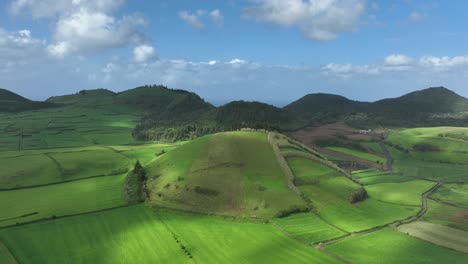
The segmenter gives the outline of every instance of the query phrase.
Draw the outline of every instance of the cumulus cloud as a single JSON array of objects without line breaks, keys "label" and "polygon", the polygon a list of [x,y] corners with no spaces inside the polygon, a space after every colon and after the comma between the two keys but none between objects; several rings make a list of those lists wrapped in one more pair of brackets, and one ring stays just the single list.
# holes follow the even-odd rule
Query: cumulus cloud
[{"label": "cumulus cloud", "polygon": [[180,16],[178,17],[187,23],[194,28],[199,29],[203,29],[205,26],[199,19],[202,14],[199,14],[199,12],[195,13],[190,13],[187,11],[180,11],[178,15]]},{"label": "cumulus cloud", "polygon": [[134,48],[133,52],[134,54],[134,59],[135,61],[140,63],[145,62],[150,59],[154,57],[156,55],[154,47],[147,45],[143,44],[145,45],[140,45]]},{"label": "cumulus cloud", "polygon": [[384,65],[391,66],[396,66],[407,65],[411,64],[413,60],[412,58],[405,55],[399,54],[392,54],[384,58]]},{"label": "cumulus cloud", "polygon": [[468,56],[457,56],[451,57],[445,56],[441,57],[429,56],[425,56],[420,59],[420,64],[424,66],[435,70],[439,70],[443,71],[448,70],[455,67],[464,66],[468,65]]},{"label": "cumulus cloud", "polygon": [[44,53],[43,51],[46,44],[44,40],[37,39],[33,37],[31,31],[26,29],[17,31],[8,31],[4,29],[0,28],[0,63],[4,66],[8,65],[10,66],[25,63],[43,55]]},{"label": "cumulus cloud", "polygon": [[138,44],[145,40],[144,35],[138,31],[137,27],[145,23],[143,18],[135,16],[128,16],[118,20],[104,13],[96,13],[83,8],[67,17],[62,18],[57,22],[54,37],[56,43],[49,45],[49,52],[53,55],[59,57],[63,57],[70,54],[85,52],[96,51],[104,49],[122,47],[131,44]]},{"label": "cumulus cloud", "polygon": [[145,35],[140,31],[140,27],[147,22],[141,17],[136,15],[125,16],[118,18],[111,14],[125,1],[123,0],[14,0],[10,6],[10,10],[14,15],[23,12],[31,13],[34,18],[50,17],[55,24],[53,35],[53,41],[48,45],[47,49],[50,55],[59,58],[63,58],[72,54],[81,55],[85,53],[101,51],[107,49],[125,47],[131,45],[138,45],[144,42],[146,39]]},{"label": "cumulus cloud", "polygon": [[219,9],[216,9],[212,11],[211,10],[210,15],[213,21],[213,23],[220,27],[222,27],[224,23],[224,16]]},{"label": "cumulus cloud", "polygon": [[206,16],[210,16],[213,22],[213,23],[219,27],[222,27],[224,23],[224,16],[220,10],[219,9],[215,9],[210,12],[206,10],[202,9],[199,9],[194,12],[190,12],[186,10],[180,11],[178,14],[179,18],[188,24],[192,27],[196,29],[204,29],[206,24],[202,22],[202,19]]},{"label": "cumulus cloud", "polygon": [[335,39],[340,33],[354,31],[358,28],[359,19],[364,13],[366,6],[366,0],[292,0],[288,1],[280,0],[254,0],[255,5],[244,9],[244,15],[259,20],[283,26],[292,26],[300,28],[304,35],[312,40],[325,41]]},{"label": "cumulus cloud", "polygon": [[74,9],[85,7],[96,12],[110,12],[118,8],[125,0],[14,0],[10,5],[9,9],[11,13],[16,14],[23,12],[30,12],[32,16],[36,18],[47,17],[58,15],[62,15],[64,13],[69,12]]}]

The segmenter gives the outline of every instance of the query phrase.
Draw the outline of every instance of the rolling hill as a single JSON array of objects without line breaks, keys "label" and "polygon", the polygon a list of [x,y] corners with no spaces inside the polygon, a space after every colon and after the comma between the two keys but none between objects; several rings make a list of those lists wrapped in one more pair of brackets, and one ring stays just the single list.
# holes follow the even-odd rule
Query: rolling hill
[{"label": "rolling hill", "polygon": [[21,96],[8,90],[0,88],[0,112],[17,112],[22,111],[33,110],[43,108],[51,107],[55,106],[54,104],[45,102],[40,102],[32,101]]},{"label": "rolling hill", "polygon": [[300,197],[288,188],[288,181],[283,172],[267,139],[267,134],[259,132],[225,132],[206,136],[196,139],[158,158],[146,168],[149,180],[147,184],[150,195],[150,201],[156,205],[192,211],[234,216],[270,218],[287,211],[304,210],[307,206]]}]

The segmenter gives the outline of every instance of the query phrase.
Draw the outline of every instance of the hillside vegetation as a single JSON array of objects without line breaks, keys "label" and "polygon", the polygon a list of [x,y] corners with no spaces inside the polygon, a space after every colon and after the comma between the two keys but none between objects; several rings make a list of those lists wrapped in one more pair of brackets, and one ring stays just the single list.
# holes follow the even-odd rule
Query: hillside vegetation
[{"label": "hillside vegetation", "polygon": [[149,180],[148,184],[150,199],[153,204],[192,211],[238,216],[270,218],[288,211],[305,210],[305,204],[296,194],[289,189],[287,179],[276,159],[271,146],[268,142],[266,133],[258,132],[226,132],[202,137],[186,144],[157,159],[146,168]]}]

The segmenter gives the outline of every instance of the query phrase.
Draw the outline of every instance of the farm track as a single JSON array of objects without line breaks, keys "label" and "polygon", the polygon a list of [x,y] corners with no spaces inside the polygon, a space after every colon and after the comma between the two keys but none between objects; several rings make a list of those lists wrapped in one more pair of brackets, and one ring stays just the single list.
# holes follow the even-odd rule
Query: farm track
[{"label": "farm track", "polygon": [[415,215],[402,220],[393,221],[393,222],[379,226],[368,229],[355,232],[352,232],[351,235],[326,242],[323,243],[317,246],[320,249],[332,244],[336,243],[355,236],[371,233],[383,229],[387,227],[391,227],[393,228],[403,224],[406,224],[417,220],[424,215],[427,211],[427,202],[428,196],[436,190],[444,183],[439,182],[430,189],[425,192],[421,195],[422,199],[421,208],[419,212]]},{"label": "farm track", "polygon": [[386,170],[392,173],[393,173],[393,160],[385,144],[382,141],[378,143],[382,149],[384,153],[384,155],[386,159]]}]

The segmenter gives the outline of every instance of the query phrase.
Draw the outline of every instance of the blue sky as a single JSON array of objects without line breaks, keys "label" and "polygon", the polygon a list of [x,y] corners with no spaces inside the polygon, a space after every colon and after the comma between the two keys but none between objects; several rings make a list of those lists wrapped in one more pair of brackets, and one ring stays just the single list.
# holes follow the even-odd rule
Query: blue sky
[{"label": "blue sky", "polygon": [[101,87],[119,91],[146,84],[163,84],[169,87],[194,91],[209,101],[218,104],[238,99],[263,101],[281,106],[306,94],[318,92],[333,93],[364,101],[375,100],[433,86],[444,86],[468,97],[468,36],[466,32],[468,3],[464,1],[423,1],[401,0],[389,1],[343,0],[277,0],[213,1],[87,0],[1,0],[0,5],[0,86],[34,99],[44,99],[53,95],[73,93],[80,90]]}]

